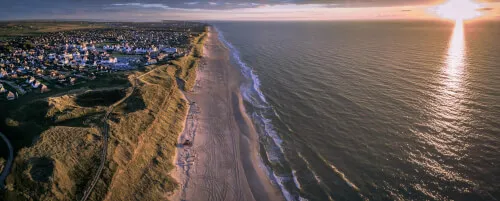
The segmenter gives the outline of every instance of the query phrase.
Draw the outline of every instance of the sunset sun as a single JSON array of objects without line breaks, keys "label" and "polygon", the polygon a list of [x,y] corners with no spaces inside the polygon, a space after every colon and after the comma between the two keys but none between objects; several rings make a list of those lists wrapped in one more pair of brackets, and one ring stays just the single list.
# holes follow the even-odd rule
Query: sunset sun
[{"label": "sunset sun", "polygon": [[431,10],[440,17],[451,20],[458,21],[467,20],[475,18],[480,16],[482,14],[477,10],[482,7],[477,3],[472,0],[448,0],[448,1],[442,4],[432,8]]}]

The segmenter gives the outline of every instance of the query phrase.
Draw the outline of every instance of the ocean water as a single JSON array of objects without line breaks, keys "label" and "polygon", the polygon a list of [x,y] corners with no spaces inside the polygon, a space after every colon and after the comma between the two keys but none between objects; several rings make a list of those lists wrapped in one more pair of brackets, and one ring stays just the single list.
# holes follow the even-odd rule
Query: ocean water
[{"label": "ocean water", "polygon": [[220,33],[220,38],[231,51],[235,67],[240,69],[246,78],[241,87],[247,109],[259,131],[263,164],[275,184],[279,186],[287,200],[500,200],[500,22],[451,23],[447,22],[399,22],[223,22],[213,23]]}]

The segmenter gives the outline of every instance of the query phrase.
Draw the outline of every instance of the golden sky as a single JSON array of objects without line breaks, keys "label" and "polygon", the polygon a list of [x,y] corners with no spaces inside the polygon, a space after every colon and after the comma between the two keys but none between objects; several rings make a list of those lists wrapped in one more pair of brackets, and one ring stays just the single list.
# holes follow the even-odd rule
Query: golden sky
[{"label": "golden sky", "polygon": [[[340,0],[260,0],[256,1],[238,0],[192,0],[172,0],[168,1],[152,0],[135,1],[127,0],[89,0],[85,1],[69,0],[36,1],[32,0],[18,0],[22,3],[13,2],[9,7],[0,8],[0,19],[79,19],[102,20],[135,21],[186,20],[310,20],[373,20],[396,19],[448,19],[460,17],[461,13],[472,14],[474,19],[500,19],[500,2],[490,2],[475,0],[411,0],[405,1],[381,0],[384,4],[372,0],[344,0],[342,4]],[[34,1],[27,8],[22,1]],[[441,9],[437,6],[449,4],[452,5]],[[461,9],[454,9],[457,5]],[[29,8],[29,12],[22,11]],[[397,2],[411,2],[409,3],[396,3]],[[377,2],[370,4],[365,2]],[[356,4],[350,2],[361,2]]]}]

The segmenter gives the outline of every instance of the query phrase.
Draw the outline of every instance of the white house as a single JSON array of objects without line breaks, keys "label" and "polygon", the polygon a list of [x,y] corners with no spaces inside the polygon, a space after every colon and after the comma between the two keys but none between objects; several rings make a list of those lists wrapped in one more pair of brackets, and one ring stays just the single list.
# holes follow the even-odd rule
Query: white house
[{"label": "white house", "polygon": [[146,54],[147,52],[147,50],[143,48],[136,48],[135,51],[136,54]]},{"label": "white house", "polygon": [[165,48],[161,51],[165,51],[164,52],[169,54],[173,54],[177,52],[177,48],[173,48],[172,47],[168,48]]},{"label": "white house", "polygon": [[26,82],[27,84],[31,84],[36,81],[34,77],[31,77],[27,79]]},{"label": "white house", "polygon": [[32,88],[37,88],[42,84],[38,81],[34,81],[36,82],[32,83]]},{"label": "white house", "polygon": [[48,56],[49,59],[55,59],[56,58],[56,54],[54,53],[50,53]]},{"label": "white house", "polygon": [[110,58],[106,60],[102,60],[101,63],[102,64],[114,64],[118,62],[118,59],[115,57],[108,57]]}]

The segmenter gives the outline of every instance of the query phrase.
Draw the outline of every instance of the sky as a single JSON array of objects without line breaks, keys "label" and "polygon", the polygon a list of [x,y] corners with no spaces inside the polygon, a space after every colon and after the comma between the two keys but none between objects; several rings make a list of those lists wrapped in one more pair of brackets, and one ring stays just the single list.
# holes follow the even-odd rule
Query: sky
[{"label": "sky", "polygon": [[[35,19],[90,20],[113,21],[150,21],[173,20],[202,20],[207,21],[220,20],[325,20],[410,19],[438,19],[437,15],[432,12],[432,8],[449,0],[0,0],[1,4],[0,11],[0,20],[30,20]],[[500,0],[471,0],[478,4],[477,12],[481,14],[482,18],[493,19],[500,19]]]}]

